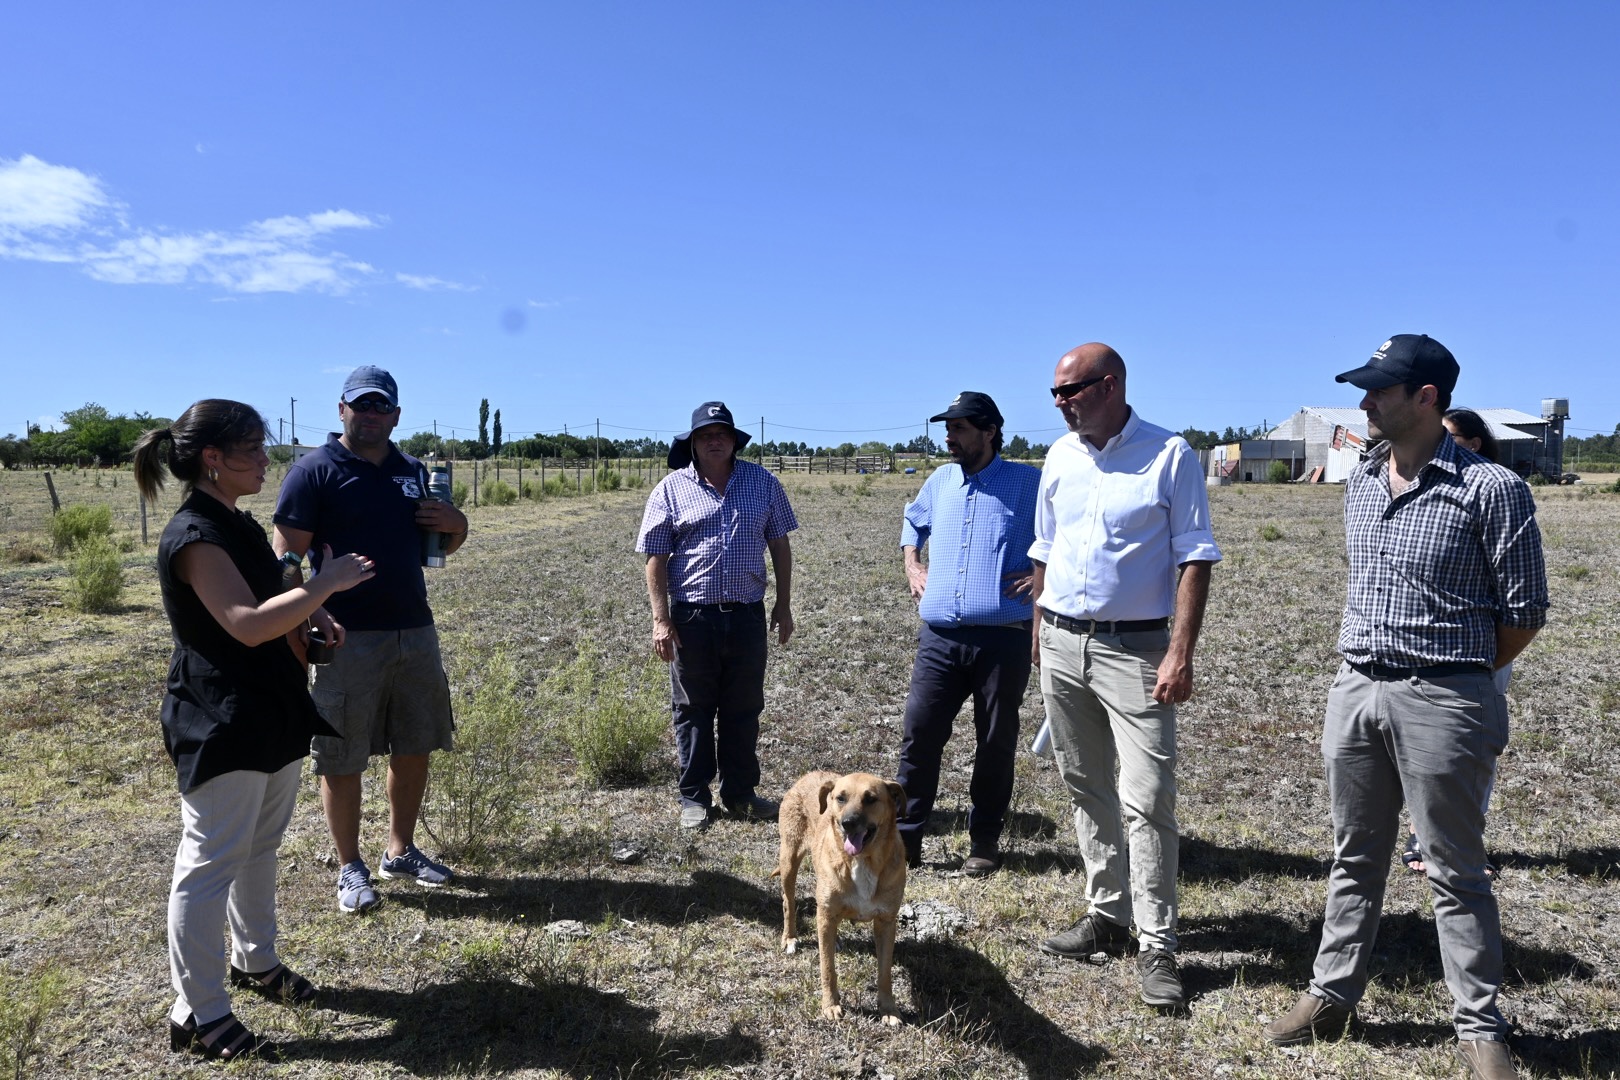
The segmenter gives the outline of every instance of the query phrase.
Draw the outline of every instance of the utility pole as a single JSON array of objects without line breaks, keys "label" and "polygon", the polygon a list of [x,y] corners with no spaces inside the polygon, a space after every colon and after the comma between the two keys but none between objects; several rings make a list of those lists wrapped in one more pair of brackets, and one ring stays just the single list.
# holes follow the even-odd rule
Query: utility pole
[{"label": "utility pole", "polygon": [[278,444],[285,444],[285,418],[278,418]]},{"label": "utility pole", "polygon": [[[596,435],[594,448],[595,450],[595,470],[596,476],[600,477],[601,463],[601,450],[600,419],[596,417]],[[593,481],[593,490],[597,487]]]},{"label": "utility pole", "polygon": [[296,424],[296,398],[290,398],[290,414],[291,420],[290,424],[292,440],[293,445],[297,445]]}]

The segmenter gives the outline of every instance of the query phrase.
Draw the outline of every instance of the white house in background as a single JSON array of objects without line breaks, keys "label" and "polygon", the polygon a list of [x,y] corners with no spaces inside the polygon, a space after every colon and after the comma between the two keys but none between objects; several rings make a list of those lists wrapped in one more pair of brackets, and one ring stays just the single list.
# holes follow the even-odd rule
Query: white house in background
[{"label": "white house in background", "polygon": [[[1214,448],[1211,454],[1210,476],[1224,476],[1237,481],[1264,481],[1273,459],[1299,463],[1291,472],[1294,479],[1316,482],[1342,482],[1360,460],[1369,443],[1365,412],[1357,408],[1305,407],[1266,434],[1265,440]],[[1523,474],[1541,467],[1546,451],[1549,420],[1512,409],[1478,409],[1499,443],[1501,463]],[[1295,446],[1303,447],[1295,457]]]}]

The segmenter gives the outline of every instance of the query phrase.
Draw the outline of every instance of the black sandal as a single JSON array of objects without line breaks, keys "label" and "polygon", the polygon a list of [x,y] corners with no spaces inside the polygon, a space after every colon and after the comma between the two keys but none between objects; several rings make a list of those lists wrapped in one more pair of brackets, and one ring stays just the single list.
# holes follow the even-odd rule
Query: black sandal
[{"label": "black sandal", "polygon": [[209,1059],[230,1061],[243,1057],[251,1056],[268,1063],[280,1062],[279,1048],[272,1042],[262,1039],[246,1029],[232,1013],[199,1027],[192,1016],[188,1017],[184,1025],[170,1021],[171,1051],[194,1051]]},{"label": "black sandal", "polygon": [[1400,856],[1401,861],[1405,867],[1415,873],[1424,874],[1426,870],[1412,864],[1425,862],[1416,832],[1409,834],[1407,842]]},{"label": "black sandal", "polygon": [[230,965],[229,981],[233,987],[247,989],[274,1001],[291,1004],[304,1004],[315,1000],[320,992],[309,980],[293,971],[284,964],[279,965],[263,973],[249,973]]}]

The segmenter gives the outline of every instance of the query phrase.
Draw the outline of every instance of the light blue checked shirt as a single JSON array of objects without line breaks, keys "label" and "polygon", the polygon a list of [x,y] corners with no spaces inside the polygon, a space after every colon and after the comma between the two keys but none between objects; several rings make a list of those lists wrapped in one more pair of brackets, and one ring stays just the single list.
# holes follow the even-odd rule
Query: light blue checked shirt
[{"label": "light blue checked shirt", "polygon": [[636,552],[648,555],[669,555],[668,580],[672,600],[697,604],[754,603],[763,600],[767,582],[765,560],[767,541],[778,539],[799,527],[780,481],[760,465],[738,459],[723,495],[700,477],[692,464],[669,474],[650,492],[636,543]]},{"label": "light blue checked shirt", "polygon": [[929,549],[929,570],[919,613],[924,622],[936,627],[1004,625],[1027,621],[1033,618],[1033,606],[1028,597],[1004,597],[1004,574],[1030,572],[1029,550],[1034,538],[1034,514],[1041,472],[1031,466],[1007,462],[997,456],[979,472],[968,476],[957,463],[943,466],[929,478],[914,501],[905,507],[900,546]]}]

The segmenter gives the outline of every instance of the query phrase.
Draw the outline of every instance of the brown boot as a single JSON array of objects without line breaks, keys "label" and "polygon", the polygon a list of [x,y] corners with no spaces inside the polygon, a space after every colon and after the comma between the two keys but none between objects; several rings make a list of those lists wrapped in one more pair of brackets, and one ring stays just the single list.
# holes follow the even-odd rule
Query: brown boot
[{"label": "brown boot", "polygon": [[1275,1045],[1284,1046],[1313,1041],[1333,1041],[1344,1037],[1354,1013],[1354,1009],[1333,1004],[1319,997],[1305,992],[1288,1013],[1266,1025],[1263,1031],[1264,1036]]}]

